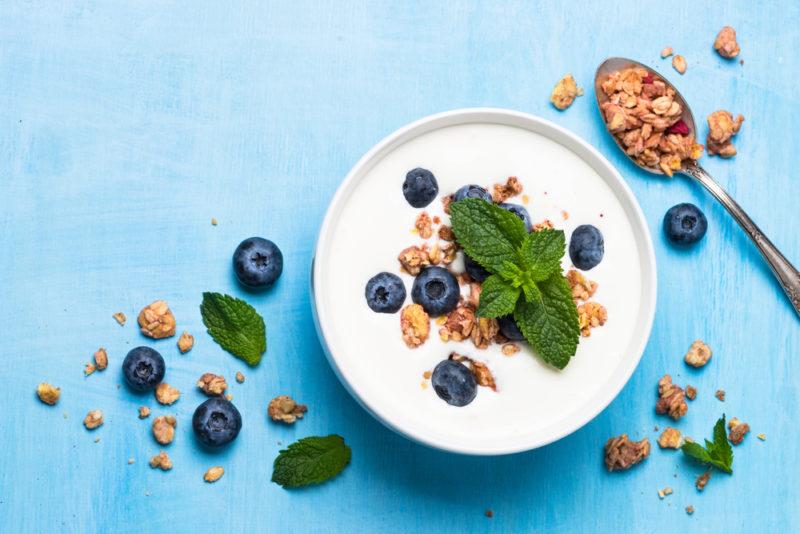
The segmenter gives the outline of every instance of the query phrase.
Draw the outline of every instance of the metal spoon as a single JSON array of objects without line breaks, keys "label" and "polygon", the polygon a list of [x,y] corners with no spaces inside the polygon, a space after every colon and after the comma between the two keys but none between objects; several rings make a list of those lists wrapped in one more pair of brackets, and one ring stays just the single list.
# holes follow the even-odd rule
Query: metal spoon
[{"label": "metal spoon", "polygon": [[[763,233],[745,212],[711,176],[695,161],[688,159],[682,162],[679,172],[694,179],[707,189],[727,210],[744,230],[759,250],[775,275],[796,312],[800,315],[800,273],[783,255]],[[640,67],[656,75],[675,91],[674,100],[680,103],[683,110],[681,117],[697,138],[697,131],[691,110],[678,90],[659,73],[650,67],[626,58],[609,58],[598,67],[595,77],[595,93],[603,124],[609,129],[600,106],[609,99],[602,89],[601,84],[611,73],[632,67]],[[661,170],[640,164],[629,156],[634,163],[645,171],[655,174],[664,174]],[[625,148],[617,137],[612,134],[612,137],[626,156]]]}]

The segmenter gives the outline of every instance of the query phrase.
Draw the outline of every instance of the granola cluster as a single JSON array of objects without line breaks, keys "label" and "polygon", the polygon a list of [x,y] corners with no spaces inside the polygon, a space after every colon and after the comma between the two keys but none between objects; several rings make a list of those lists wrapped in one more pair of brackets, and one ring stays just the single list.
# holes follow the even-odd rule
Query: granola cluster
[{"label": "granola cluster", "polygon": [[576,98],[583,95],[583,90],[577,86],[576,82],[571,74],[568,74],[557,82],[551,94],[550,101],[558,110],[564,110],[571,106]]},{"label": "granola cluster", "polygon": [[296,403],[290,396],[284,395],[273,398],[268,407],[268,416],[274,421],[282,422],[288,424],[294,423],[297,419],[302,418],[307,411],[306,405]]},{"label": "granola cluster", "polygon": [[725,26],[720,30],[715,39],[714,44],[714,48],[720,56],[727,59],[731,59],[737,57],[740,52],[740,47],[736,40],[736,34],[735,29],[729,26]]},{"label": "granola cluster", "polygon": [[400,320],[402,336],[403,340],[409,348],[415,348],[423,344],[428,338],[430,330],[430,318],[420,304],[410,304],[402,309]]},{"label": "granola cluster", "polygon": [[169,415],[165,416],[159,416],[154,419],[152,426],[152,432],[155,439],[159,444],[164,445],[170,444],[173,441],[177,424],[176,416]]},{"label": "granola cluster", "polygon": [[37,397],[44,403],[53,406],[59,401],[61,393],[61,389],[43,381],[37,387]]},{"label": "granola cluster", "polygon": [[157,300],[142,309],[138,317],[138,323],[143,335],[156,339],[160,339],[173,336],[175,333],[176,323],[175,318],[165,301],[161,300]]},{"label": "granola cluster", "polygon": [[523,185],[516,176],[508,177],[505,184],[495,184],[492,189],[492,199],[494,203],[501,203],[505,202],[509,199],[522,193],[523,191]]},{"label": "granola cluster", "polygon": [[627,434],[623,434],[619,436],[610,438],[606,443],[604,448],[605,452],[605,465],[609,471],[625,470],[640,462],[649,456],[650,452],[650,444],[648,439],[644,438],[640,441],[630,441]]},{"label": "granola cluster", "polygon": [[463,363],[469,363],[470,370],[475,377],[476,381],[479,386],[487,387],[497,392],[496,382],[488,366],[484,363],[452,351],[449,357],[451,360]]},{"label": "granola cluster", "polygon": [[176,402],[180,397],[180,391],[165,382],[161,382],[155,389],[155,397],[158,402],[163,405],[170,405]]},{"label": "granola cluster", "polygon": [[658,442],[659,447],[663,449],[666,448],[679,449],[682,444],[682,436],[679,430],[668,426],[659,437]]},{"label": "granola cluster", "polygon": [[566,278],[572,292],[573,299],[576,303],[579,321],[579,326],[582,337],[589,337],[591,334],[591,329],[604,325],[607,319],[607,311],[605,307],[596,302],[587,300],[593,296],[597,289],[598,284],[585,278],[579,271],[573,269],[567,272]]},{"label": "granola cluster", "polygon": [[204,373],[197,382],[197,387],[203,391],[206,395],[213,396],[222,396],[227,388],[227,383],[224,377],[220,375],[216,375],[212,373]]},{"label": "granola cluster", "polygon": [[709,115],[707,119],[709,130],[706,141],[709,155],[718,155],[723,158],[730,158],[736,155],[737,151],[732,142],[732,138],[738,133],[744,120],[743,115],[739,114],[735,119],[731,113],[725,110],[717,110]]},{"label": "granola cluster", "polygon": [[221,466],[215,466],[208,469],[205,473],[203,478],[205,482],[212,483],[218,481],[224,474],[224,468]]},{"label": "granola cluster", "polygon": [[415,221],[415,229],[418,233],[421,238],[426,239],[430,238],[433,234],[433,223],[431,218],[426,211],[422,211]]},{"label": "granola cluster", "polygon": [[685,393],[683,389],[672,382],[670,374],[666,374],[658,381],[658,390],[659,398],[656,404],[656,414],[668,414],[672,419],[677,420],[684,416],[687,412],[688,406],[685,400]]},{"label": "granola cluster", "polygon": [[[655,74],[639,67],[633,67],[611,73],[601,85],[602,90],[609,99],[600,106],[608,127],[625,149],[626,153],[639,163],[670,176],[681,167],[682,161],[688,159],[697,160],[702,153],[703,147],[695,142],[695,137],[681,117],[684,110],[675,97],[675,91]],[[676,61],[683,56],[674,56]]]},{"label": "granola cluster", "polygon": [[89,430],[93,430],[99,427],[104,423],[104,419],[102,411],[98,410],[93,410],[88,412],[83,422],[84,426]]},{"label": "granola cluster", "polygon": [[694,341],[685,355],[684,360],[687,364],[697,368],[706,365],[711,358],[712,352],[709,346],[699,339]]},{"label": "granola cluster", "polygon": [[740,421],[738,418],[734,417],[728,423],[729,432],[728,439],[734,445],[739,445],[743,441],[745,436],[749,433],[750,429],[749,424]]},{"label": "granola cluster", "polygon": [[172,469],[173,465],[172,461],[166,452],[162,451],[156,455],[151,458],[149,462],[150,467],[154,469],[158,468],[163,471],[167,471]]}]

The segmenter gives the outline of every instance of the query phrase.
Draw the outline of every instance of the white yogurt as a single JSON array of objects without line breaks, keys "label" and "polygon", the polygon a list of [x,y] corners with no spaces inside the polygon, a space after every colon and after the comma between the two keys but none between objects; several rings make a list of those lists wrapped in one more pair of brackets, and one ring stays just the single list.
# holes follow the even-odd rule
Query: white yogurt
[{"label": "white yogurt", "polygon": [[[315,289],[330,312],[325,329],[337,338],[328,342],[335,347],[340,370],[369,407],[402,431],[407,425],[434,442],[485,444],[514,441],[563,422],[605,389],[634,337],[642,292],[640,254],[628,216],[609,185],[582,159],[562,145],[527,129],[497,124],[462,124],[431,131],[400,145],[375,164],[350,193],[338,218],[331,223],[329,256],[319,259]],[[408,170],[419,166],[431,170],[437,179],[442,197],[471,182],[488,188],[512,175],[520,178],[529,201],[526,206],[534,223],[549,219],[569,237],[576,226],[589,223],[599,228],[605,239],[604,261],[585,275],[600,285],[593,299],[607,307],[608,319],[604,327],[593,329],[590,338],[581,338],[577,353],[562,372],[546,365],[522,342],[522,351],[510,357],[503,355],[497,343],[482,351],[470,342],[440,342],[437,326],[432,319],[430,339],[417,349],[409,349],[401,339],[400,314],[375,314],[366,304],[363,290],[368,279],[382,270],[400,274],[397,256],[402,249],[425,241],[411,231],[421,210],[410,207],[400,189]],[[453,350],[487,363],[497,382],[497,392],[479,386],[476,400],[464,407],[452,407],[438,397],[432,387],[422,388],[423,372],[431,370]],[[439,197],[424,210],[448,223]],[[407,290],[409,305],[413,277],[401,274]],[[452,270],[462,271],[461,252]],[[568,254],[562,263],[565,270],[571,267]],[[508,202],[523,203],[521,194]],[[437,242],[435,233],[429,244]]]}]

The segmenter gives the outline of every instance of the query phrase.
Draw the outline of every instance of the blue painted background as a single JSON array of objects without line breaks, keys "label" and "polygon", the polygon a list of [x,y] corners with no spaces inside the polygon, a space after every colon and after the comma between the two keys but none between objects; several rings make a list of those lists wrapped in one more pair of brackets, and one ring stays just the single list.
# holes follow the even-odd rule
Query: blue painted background
[{"label": "blue painted background", "polygon": [[[569,2],[339,2],[3,2],[0,6],[0,348],[2,363],[0,434],[0,528],[5,532],[192,532],[633,531],[673,528],[695,532],[800,529],[798,417],[800,324],[745,236],[707,194],[684,179],[662,180],[647,177],[621,158],[599,122],[590,86],[594,68],[608,55],[628,55],[663,69],[691,102],[699,120],[717,108],[746,115],[733,162],[704,158],[704,163],[791,259],[800,262],[798,227],[800,120],[800,7],[797,2],[738,1],[716,6],[695,1],[591,3],[579,8]],[[655,327],[642,363],[623,392],[600,416],[572,436],[537,451],[501,458],[458,457],[417,446],[385,429],[355,404],[331,373],[313,331],[307,284],[314,240],[328,201],[351,165],[378,140],[399,126],[426,114],[466,106],[503,106],[542,115],[588,139],[618,166],[640,201],[654,237],[660,281]],[[678,427],[697,437],[709,435],[714,421],[723,412],[749,421],[754,431],[736,451],[734,476],[715,475],[702,495],[692,485],[701,468],[656,449],[646,463],[626,473],[604,473],[600,449],[608,436],[622,433],[657,438],[652,426],[669,422],[654,415],[655,383],[665,371],[700,388],[699,397]],[[167,356],[169,382],[183,390],[181,401],[167,411],[120,388],[119,364],[129,348],[146,342],[131,324],[138,309],[158,297],[168,300],[180,325],[198,338],[193,352],[180,356],[173,340],[151,343]],[[204,332],[197,307],[205,289],[247,297],[267,319],[269,351],[261,365],[252,371],[219,349]],[[335,482],[289,493],[268,481],[279,442],[332,431],[344,435],[353,450],[353,464]],[[236,445],[216,456],[197,449],[188,422],[201,396],[192,384],[203,371],[223,372],[246,423]],[[229,258],[238,241],[253,234],[272,238],[283,248],[286,268],[277,288],[263,295],[245,294],[232,279]],[[697,203],[710,218],[706,240],[691,251],[674,251],[663,240],[659,223],[666,208],[683,200]],[[142,402],[179,416],[176,441],[168,448],[176,467],[169,473],[152,471],[146,461],[158,448],[135,410]],[[267,400],[285,392],[309,404],[308,418],[289,428],[267,423]],[[588,93],[561,114],[547,103],[551,87],[569,71]],[[716,32],[725,23],[737,28],[745,65],[721,61],[710,48]],[[692,340],[704,338],[716,352],[710,366],[700,371],[688,370],[680,359]],[[33,389],[43,379],[63,387],[62,401],[54,409],[37,402]],[[82,366],[101,344],[109,350],[110,369],[84,379]],[[688,72],[680,78],[658,54],[667,43],[688,58]],[[87,409],[103,409],[106,425],[91,434],[80,425]],[[201,481],[207,466],[224,464],[227,474],[214,486]],[[121,329],[110,315],[124,310],[130,322]],[[662,502],[655,492],[666,485],[675,492]],[[724,405],[712,396],[718,387],[728,391]],[[248,377],[242,386],[232,380],[238,369]],[[683,508],[690,503],[698,510],[689,518]]]}]

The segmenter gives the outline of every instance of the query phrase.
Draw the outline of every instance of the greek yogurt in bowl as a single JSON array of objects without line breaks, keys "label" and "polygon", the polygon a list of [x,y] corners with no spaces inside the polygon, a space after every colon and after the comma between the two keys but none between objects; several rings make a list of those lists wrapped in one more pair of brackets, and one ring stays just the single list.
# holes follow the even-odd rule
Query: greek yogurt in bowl
[{"label": "greek yogurt in bowl", "polygon": [[[656,298],[655,258],[647,226],[634,196],[614,167],[589,144],[559,126],[527,114],[502,109],[462,109],[427,117],[398,130],[370,150],[349,173],[330,204],[319,235],[312,272],[313,303],[319,336],[329,361],[347,390],[376,418],[395,431],[426,445],[454,452],[485,455],[511,453],[539,447],[571,433],[591,420],[618,394],[638,364],[651,330]],[[601,230],[606,245],[601,263],[583,275],[599,284],[593,298],[607,309],[607,323],[581,338],[576,353],[563,371],[545,364],[524,341],[516,344],[522,349],[509,357],[496,342],[479,350],[472,341],[441,341],[436,318],[431,318],[429,338],[420,346],[410,349],[402,338],[399,313],[373,313],[364,298],[365,283],[377,273],[387,271],[401,276],[408,295],[404,305],[410,304],[413,276],[400,271],[397,256],[405,248],[426,242],[412,229],[422,210],[446,224],[450,223],[440,198],[467,184],[503,184],[508,176],[516,176],[525,188],[523,194],[508,201],[525,205],[534,223],[548,219],[569,238],[574,228],[587,223]],[[479,387],[474,400],[460,408],[444,402],[430,386],[429,373],[453,351],[485,364],[490,369],[497,388]],[[414,208],[405,200],[401,187],[408,171],[420,167],[430,170],[438,182],[439,196],[425,208]],[[464,272],[462,252],[448,268],[455,273]],[[568,253],[561,262],[565,273],[572,267]],[[427,246],[437,243],[435,234]]]}]

